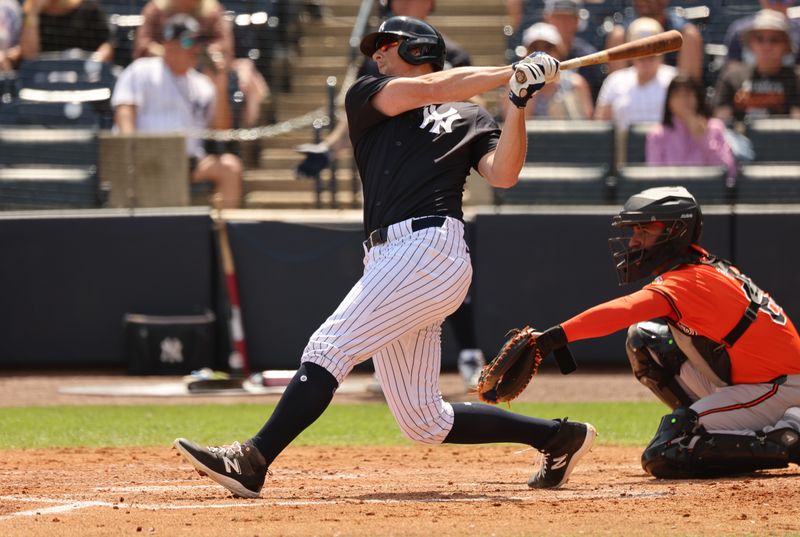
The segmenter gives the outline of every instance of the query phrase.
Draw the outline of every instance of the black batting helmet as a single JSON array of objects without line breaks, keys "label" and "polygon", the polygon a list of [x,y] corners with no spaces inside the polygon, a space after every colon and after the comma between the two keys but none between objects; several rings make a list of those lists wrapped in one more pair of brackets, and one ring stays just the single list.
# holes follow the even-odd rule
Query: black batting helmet
[{"label": "black batting helmet", "polygon": [[366,57],[371,57],[382,38],[394,36],[400,38],[398,53],[403,60],[412,65],[432,64],[435,71],[440,71],[444,68],[446,53],[444,38],[435,28],[426,22],[412,17],[399,16],[390,18],[383,22],[377,32],[370,33],[363,38],[360,44],[360,50]]},{"label": "black batting helmet", "polygon": [[654,244],[648,248],[630,247],[630,236],[609,238],[609,243],[618,275],[620,285],[633,282],[645,277],[659,274],[671,268],[669,263],[677,261],[689,253],[691,245],[699,242],[703,222],[702,213],[696,200],[686,188],[678,186],[652,188],[631,196],[627,201],[618,215],[613,217],[612,224],[615,228],[630,229],[636,226],[656,222],[662,223],[664,227]]}]

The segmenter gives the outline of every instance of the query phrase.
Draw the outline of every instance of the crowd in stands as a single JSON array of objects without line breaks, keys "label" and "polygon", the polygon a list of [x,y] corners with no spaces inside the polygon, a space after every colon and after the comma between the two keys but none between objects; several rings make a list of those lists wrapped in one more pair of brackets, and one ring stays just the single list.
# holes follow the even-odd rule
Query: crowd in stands
[{"label": "crowd in stands", "polygon": [[[562,59],[582,56],[603,48],[675,28],[683,35],[683,47],[676,53],[561,72],[561,79],[535,96],[527,111],[530,119],[610,120],[622,139],[633,125],[652,124],[646,144],[646,162],[656,165],[721,165],[732,179],[736,174],[736,161],[748,158],[737,145],[749,120],[762,117],[800,117],[800,87],[797,64],[800,60],[800,8],[791,0],[675,0],[505,0],[511,30],[505,57],[512,62],[537,49]],[[188,129],[247,127],[260,125],[262,105],[269,94],[269,74],[258,54],[244,54],[223,0],[122,0],[137,16],[126,55],[109,16],[123,11],[114,0],[0,0],[0,84],[26,62],[61,54],[74,58],[76,48],[86,60],[116,65],[122,73],[106,100],[113,109],[114,128],[121,133]],[[207,149],[199,138],[189,137],[186,157],[191,159],[192,180],[213,182],[231,207],[240,204],[242,161],[225,148]],[[300,172],[314,177],[330,160],[330,152],[347,146],[347,124],[341,121],[336,130],[319,145],[303,148],[309,156],[300,167]],[[381,0],[385,12],[426,18],[436,8],[435,0]],[[470,65],[471,59],[462,46],[447,38],[448,66]],[[374,72],[374,63],[364,59],[359,73]],[[297,0],[258,0],[269,7]],[[435,14],[444,18],[451,14],[439,9]],[[176,24],[184,29],[176,39]],[[115,54],[126,59],[115,64]]]}]

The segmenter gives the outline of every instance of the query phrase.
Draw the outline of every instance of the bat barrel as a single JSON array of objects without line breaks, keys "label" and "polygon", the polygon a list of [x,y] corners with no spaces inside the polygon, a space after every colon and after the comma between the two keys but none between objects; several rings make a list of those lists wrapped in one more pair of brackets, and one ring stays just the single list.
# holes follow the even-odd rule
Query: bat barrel
[{"label": "bat barrel", "polygon": [[585,66],[650,56],[671,52],[681,48],[683,39],[680,33],[676,29],[635,40],[615,47],[584,56],[560,62],[560,70],[576,69]]}]

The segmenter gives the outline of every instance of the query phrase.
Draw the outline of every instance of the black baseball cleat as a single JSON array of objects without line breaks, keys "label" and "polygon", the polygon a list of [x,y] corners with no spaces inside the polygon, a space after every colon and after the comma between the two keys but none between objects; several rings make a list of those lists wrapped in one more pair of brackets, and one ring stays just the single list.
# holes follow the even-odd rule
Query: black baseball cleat
[{"label": "black baseball cleat", "polygon": [[528,486],[532,488],[557,488],[565,484],[575,465],[591,448],[597,434],[595,428],[589,423],[570,422],[565,418],[561,423],[558,432],[541,450],[544,457],[540,470],[528,480]]},{"label": "black baseball cleat", "polygon": [[242,444],[235,442],[231,445],[203,447],[183,438],[179,438],[174,441],[174,446],[195,469],[229,490],[236,496],[244,498],[258,498],[269,469],[262,455],[249,441]]}]

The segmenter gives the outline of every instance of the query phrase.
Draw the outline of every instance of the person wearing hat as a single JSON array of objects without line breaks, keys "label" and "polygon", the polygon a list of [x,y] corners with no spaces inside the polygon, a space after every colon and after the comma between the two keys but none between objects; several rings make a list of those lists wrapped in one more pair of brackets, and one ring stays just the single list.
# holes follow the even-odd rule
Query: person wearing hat
[{"label": "person wearing hat", "polygon": [[795,51],[795,46],[791,39],[788,19],[783,13],[773,10],[762,10],[757,13],[748,29],[743,35],[743,42],[753,53],[754,65],[740,64],[730,66],[717,83],[714,114],[724,121],[741,121],[750,116],[760,117],[778,115],[800,118],[800,83],[797,70],[791,59]]},{"label": "person wearing hat", "polygon": [[[584,5],[583,0],[545,0],[541,14],[534,8],[538,3],[525,0],[506,0],[507,11],[511,26],[519,37],[521,45],[525,47],[524,31],[536,22],[544,22],[555,26],[561,37],[563,44],[562,58],[567,59],[579,57],[597,52],[596,47],[577,35],[579,27],[581,11]],[[578,68],[578,73],[586,80],[590,87],[593,99],[597,96],[604,77],[603,65],[591,65]]]},{"label": "person wearing hat", "polygon": [[[729,26],[724,38],[724,43],[727,49],[726,62],[726,68],[739,63],[753,63],[752,51],[743,46],[743,36],[754,21],[755,13],[736,20]],[[788,8],[795,4],[795,0],[759,0],[761,9],[771,9],[787,15]],[[794,43],[800,43],[800,18],[788,18],[789,32]],[[794,60],[795,64],[800,64],[800,48],[796,47]]]},{"label": "person wearing hat", "polygon": [[[548,85],[536,94],[532,99],[531,106],[526,108],[526,117],[532,117],[556,119],[591,119],[593,111],[593,102],[590,88],[585,79],[576,71],[569,70],[561,73],[558,81]],[[564,52],[564,43],[558,30],[555,26],[544,22],[540,22],[532,25],[523,32],[523,44],[526,50],[526,55],[537,51],[544,52],[558,59],[562,59]]]},{"label": "person wearing hat", "polygon": [[222,196],[224,208],[235,208],[241,204],[242,163],[238,156],[230,153],[207,154],[197,133],[206,129],[231,129],[231,111],[227,97],[228,79],[221,58],[217,58],[216,68],[207,75],[196,70],[203,44],[198,21],[189,15],[179,14],[167,19],[163,29],[163,56],[141,58],[133,62],[123,71],[118,79],[112,95],[112,105],[115,110],[115,125],[118,132],[125,134],[137,132],[187,132],[186,149],[190,164],[192,181],[211,181]]},{"label": "person wearing hat", "polygon": [[[669,0],[633,0],[633,6],[636,17],[648,17],[657,20],[665,32],[674,29],[679,31],[683,38],[683,44],[679,52],[666,54],[663,62],[669,65],[677,67],[680,73],[689,76],[698,80],[702,80],[704,55],[704,45],[702,36],[697,26],[687,21],[669,9]],[[606,39],[606,48],[619,45],[628,41],[626,29],[631,22],[629,20],[628,24],[616,25],[608,35]],[[627,62],[611,62],[608,66],[609,74],[626,66]]]},{"label": "person wearing hat", "polygon": [[[651,56],[634,59],[631,66],[611,73],[604,82],[597,100],[594,119],[613,120],[618,132],[623,134],[633,122],[657,122],[661,120],[668,86],[677,73],[677,69],[671,66],[664,65],[662,56]],[[652,18],[642,17],[632,22],[627,29],[627,40],[630,41],[663,32],[663,28],[659,22]]]},{"label": "person wearing hat", "polygon": [[135,37],[133,54],[134,60],[142,57],[163,55],[163,30],[165,22],[175,14],[186,14],[196,19],[206,42],[206,50],[210,56],[221,55],[224,61],[225,70],[236,73],[236,82],[244,97],[241,126],[249,128],[258,125],[262,111],[262,104],[269,95],[270,91],[266,81],[250,58],[235,58],[235,47],[233,30],[230,22],[225,19],[225,10],[218,0],[149,0],[142,9],[142,24],[137,27]]}]

